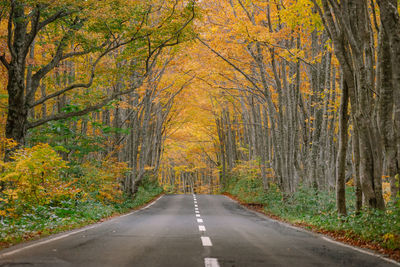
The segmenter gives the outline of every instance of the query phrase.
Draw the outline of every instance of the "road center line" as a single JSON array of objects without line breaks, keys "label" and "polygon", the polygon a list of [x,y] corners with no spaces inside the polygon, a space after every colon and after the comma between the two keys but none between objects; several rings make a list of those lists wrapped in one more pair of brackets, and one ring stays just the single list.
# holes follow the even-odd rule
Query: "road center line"
[{"label": "road center line", "polygon": [[200,231],[206,231],[206,229],[204,225],[200,225],[198,226],[199,230]]},{"label": "road center line", "polygon": [[209,237],[205,236],[201,236],[202,245],[205,246],[212,246],[212,243]]},{"label": "road center line", "polygon": [[220,266],[218,262],[218,259],[214,258],[206,258],[204,259],[205,267],[218,267]]},{"label": "road center line", "polygon": [[203,219],[197,219],[198,224],[199,223],[203,223]]}]

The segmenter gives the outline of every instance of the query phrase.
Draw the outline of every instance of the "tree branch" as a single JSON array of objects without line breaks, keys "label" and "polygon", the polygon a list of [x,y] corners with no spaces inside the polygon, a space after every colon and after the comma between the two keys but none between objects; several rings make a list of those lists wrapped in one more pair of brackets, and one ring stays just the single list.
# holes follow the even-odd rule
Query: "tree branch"
[{"label": "tree branch", "polygon": [[[149,63],[151,59],[154,54],[158,54],[160,53],[156,51],[158,51],[165,47],[172,46],[179,44],[179,38],[181,33],[189,24],[194,19],[195,15],[194,5],[192,8],[192,14],[188,21],[183,24],[175,33],[175,34],[163,42],[152,51],[150,52],[146,61],[146,72],[152,64],[150,64]],[[176,42],[169,44],[167,43],[170,42],[172,40],[174,40],[176,37]],[[155,61],[153,59],[153,61],[152,63]]]},{"label": "tree branch", "polygon": [[[291,52],[289,48],[278,44],[275,44],[263,41],[262,43],[267,46],[270,46],[283,49],[289,53],[290,55],[296,59],[301,61],[315,70],[316,70],[316,68],[313,64],[302,58],[296,55],[292,52]],[[287,61],[284,57],[283,59],[285,59]]]},{"label": "tree branch", "polygon": [[211,51],[216,55],[226,62],[241,74],[257,89],[261,91],[261,90],[254,80],[248,75],[238,67],[234,64],[212,48],[206,43],[198,37],[196,39],[198,40]]},{"label": "tree branch", "polygon": [[58,120],[65,119],[73,117],[82,116],[91,112],[99,109],[106,105],[111,101],[122,95],[124,95],[132,92],[136,90],[143,82],[143,79],[137,86],[130,89],[118,92],[113,93],[111,96],[107,97],[100,102],[100,103],[89,106],[81,110],[68,113],[62,113],[54,114],[54,115],[31,122],[28,124],[27,129],[35,128],[48,122]]},{"label": "tree branch", "polygon": [[8,62],[5,57],[5,54],[4,54],[0,56],[0,60],[3,65],[4,65],[7,70],[8,70],[10,66]]},{"label": "tree branch", "polygon": [[[75,31],[79,31],[80,27],[75,27],[77,28],[72,28],[67,31],[61,39],[56,50],[56,52],[51,61],[36,72],[32,77],[31,88],[26,88],[29,90],[26,96],[27,103],[31,103],[33,99],[42,78],[46,75],[63,60],[74,55],[76,55],[73,53],[70,53],[67,58],[63,53],[70,35]],[[77,17],[74,22],[75,25],[81,21]],[[75,52],[77,56],[81,54],[79,52]],[[87,53],[91,52],[89,50]]]},{"label": "tree branch", "polygon": [[43,21],[39,23],[38,22],[37,31],[39,31],[45,27],[49,24],[59,19],[70,15],[74,13],[74,11],[70,11],[60,10],[48,18]]},{"label": "tree branch", "polygon": [[256,24],[254,20],[254,16],[255,15],[251,14],[250,13],[244,5],[242,1],[240,0],[238,0],[239,3],[242,8],[245,12],[247,16],[251,23],[255,26]]},{"label": "tree branch", "polygon": [[[91,68],[91,72],[89,81],[86,83],[79,83],[70,85],[65,88],[61,90],[48,95],[36,101],[28,107],[32,108],[45,102],[53,98],[63,94],[74,89],[79,88],[88,88],[92,85],[94,80],[96,67],[103,57],[122,46],[123,46],[137,39],[138,38],[143,38],[141,37],[134,37],[124,42],[118,43],[113,46],[110,44],[108,48],[100,55],[99,56],[93,64]],[[66,55],[62,57],[60,61],[73,56],[79,55],[83,55],[92,52],[90,51],[82,51],[80,52],[75,52],[67,54]],[[106,44],[106,43],[102,45],[102,46]]]},{"label": "tree branch", "polygon": [[78,83],[70,85],[61,90],[48,95],[36,101],[28,107],[32,108],[45,102],[53,98],[63,94],[74,89],[79,88],[88,88],[92,85],[94,80],[96,67],[100,61],[104,56],[110,52],[111,51],[106,51],[108,52],[103,52],[96,60],[93,64],[91,68],[91,72],[89,81],[86,83]]},{"label": "tree branch", "polygon": [[13,46],[12,45],[12,38],[13,34],[12,25],[14,13],[15,6],[14,8],[14,3],[12,3],[11,6],[11,8],[9,16],[7,29],[8,31],[7,40],[7,44],[11,54],[11,56],[15,58],[16,57],[16,53]]},{"label": "tree branch", "polygon": [[33,12],[31,22],[31,30],[30,32],[27,36],[27,40],[25,43],[24,53],[27,54],[29,49],[35,38],[38,32],[38,27],[41,13],[40,12],[40,5],[39,5],[31,12]]}]

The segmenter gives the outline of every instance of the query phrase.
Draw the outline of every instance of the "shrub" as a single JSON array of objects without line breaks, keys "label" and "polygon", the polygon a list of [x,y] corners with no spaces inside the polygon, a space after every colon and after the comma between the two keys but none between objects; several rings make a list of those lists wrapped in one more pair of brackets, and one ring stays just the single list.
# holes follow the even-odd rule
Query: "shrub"
[{"label": "shrub", "polygon": [[19,215],[23,212],[30,209],[34,206],[58,203],[63,200],[73,198],[80,190],[74,186],[75,180],[67,182],[60,179],[61,172],[68,166],[55,151],[47,144],[40,144],[30,148],[26,148],[18,149],[12,156],[13,161],[9,162],[0,162],[1,169],[4,170],[0,174],[0,180],[2,184],[0,192],[0,205],[2,212],[1,216],[10,215]]},{"label": "shrub", "polygon": [[[122,193],[120,182],[128,171],[127,164],[123,162],[118,162],[114,159],[106,159],[98,163],[87,161],[79,166],[80,172],[78,183],[79,187],[85,192],[84,196],[106,203],[121,202],[123,198],[123,191]],[[73,169],[76,171],[76,167]]]}]

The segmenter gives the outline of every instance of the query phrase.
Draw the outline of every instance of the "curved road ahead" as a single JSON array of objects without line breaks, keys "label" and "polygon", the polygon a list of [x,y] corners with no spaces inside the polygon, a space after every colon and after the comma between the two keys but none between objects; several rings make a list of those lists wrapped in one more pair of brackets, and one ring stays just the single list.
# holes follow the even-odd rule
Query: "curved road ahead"
[{"label": "curved road ahead", "polygon": [[147,208],[109,221],[72,232],[55,236],[50,238],[13,247],[0,252],[0,266],[114,266],[174,266],[194,267],[199,266],[293,266],[297,267],[308,266],[398,266],[398,265],[359,251],[327,241],[319,236],[287,226],[244,208],[225,196],[205,195],[166,195]]}]

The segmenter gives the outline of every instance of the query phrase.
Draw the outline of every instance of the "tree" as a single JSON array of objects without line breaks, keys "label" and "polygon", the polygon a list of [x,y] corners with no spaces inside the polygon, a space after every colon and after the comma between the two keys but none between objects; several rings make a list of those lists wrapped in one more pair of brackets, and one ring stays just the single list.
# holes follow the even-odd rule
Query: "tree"
[{"label": "tree", "polygon": [[[384,116],[391,116],[390,108],[393,104],[393,98],[389,100],[385,97],[386,86],[382,86],[382,80],[378,80],[376,87],[374,81],[375,77],[381,78],[381,73],[376,72],[375,65],[383,66],[389,62],[380,62],[383,58],[378,56],[378,62],[375,62],[376,47],[373,28],[380,32],[380,28],[376,21],[375,7],[372,1],[371,8],[366,1],[329,1],[323,0],[321,7],[313,0],[315,7],[318,11],[329,33],[335,48],[335,53],[341,65],[345,82],[348,87],[351,106],[351,111],[353,123],[358,134],[360,166],[360,173],[362,189],[367,205],[371,207],[383,209],[384,205],[382,190],[383,158],[381,148],[374,143],[382,141],[381,132],[374,115],[376,107],[380,106],[380,110],[384,110],[387,112],[380,112],[381,120],[387,130],[388,123]],[[379,44],[383,49],[386,40],[381,38]]]},{"label": "tree", "polygon": [[[4,7],[7,11],[2,15],[8,15],[7,50],[0,58],[8,73],[8,114],[6,126],[6,137],[14,139],[20,144],[24,145],[27,130],[38,126],[50,121],[83,115],[100,108],[119,96],[132,92],[141,85],[156,63],[158,56],[163,48],[177,44],[187,37],[188,28],[194,17],[195,11],[194,2],[188,2],[182,8],[178,9],[178,1],[170,3],[154,1],[138,1],[132,2],[123,0],[110,2],[88,1],[64,1],[55,3],[51,1],[34,1],[12,0]],[[29,110],[48,101],[73,90],[92,87],[94,81],[97,67],[101,60],[112,52],[123,47],[132,52],[132,60],[143,68],[130,88],[103,96],[98,102],[69,113],[62,112],[36,120],[28,121]],[[51,93],[37,98],[38,89],[43,80],[63,62],[81,56],[89,57],[90,66],[85,76],[90,78],[85,81],[70,84]],[[29,53],[34,54],[37,40],[42,37],[51,44],[48,46],[53,48],[50,59],[40,64],[28,63],[27,57]]]}]

